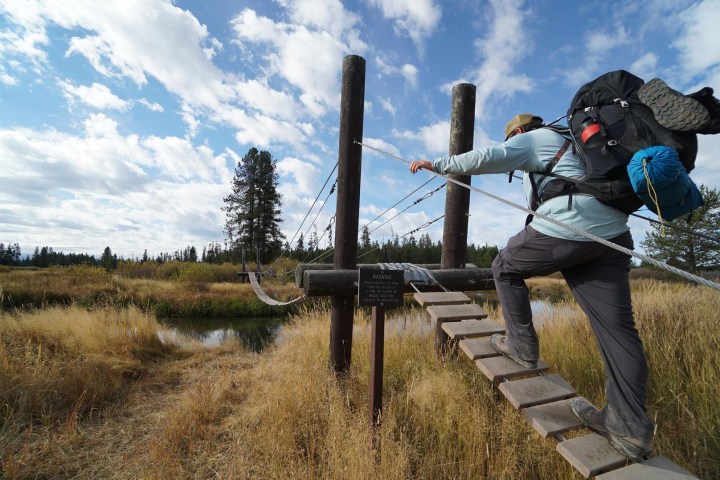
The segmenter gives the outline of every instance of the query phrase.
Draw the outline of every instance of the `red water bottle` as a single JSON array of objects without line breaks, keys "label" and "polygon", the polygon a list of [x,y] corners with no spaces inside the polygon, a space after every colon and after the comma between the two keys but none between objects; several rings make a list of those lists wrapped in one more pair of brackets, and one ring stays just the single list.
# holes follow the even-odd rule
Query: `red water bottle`
[{"label": "red water bottle", "polygon": [[589,117],[581,124],[581,139],[586,145],[590,139],[600,132],[600,126],[597,121],[593,118]]}]

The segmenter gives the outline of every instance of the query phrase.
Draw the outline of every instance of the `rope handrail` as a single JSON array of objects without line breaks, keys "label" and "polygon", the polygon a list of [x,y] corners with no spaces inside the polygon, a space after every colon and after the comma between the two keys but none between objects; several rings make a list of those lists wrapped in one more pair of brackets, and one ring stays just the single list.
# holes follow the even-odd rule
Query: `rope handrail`
[{"label": "rope handrail", "polygon": [[306,299],[307,297],[303,295],[292,300],[285,302],[281,302],[277,300],[271,298],[264,292],[257,279],[257,272],[248,272],[248,276],[250,280],[251,285],[256,294],[260,300],[269,305],[278,306],[285,306],[293,304]]},{"label": "rope handrail", "polygon": [[[468,189],[477,192],[514,208],[542,219],[596,242],[604,245],[631,256],[639,259],[704,286],[720,291],[720,284],[708,280],[693,274],[684,271],[648,256],[618,245],[597,236],[576,228],[565,223],[512,202],[468,184],[459,181],[451,177],[429,170],[428,172],[447,181]],[[354,142],[365,148],[369,148],[409,165],[411,162],[384,151],[355,140]]]}]

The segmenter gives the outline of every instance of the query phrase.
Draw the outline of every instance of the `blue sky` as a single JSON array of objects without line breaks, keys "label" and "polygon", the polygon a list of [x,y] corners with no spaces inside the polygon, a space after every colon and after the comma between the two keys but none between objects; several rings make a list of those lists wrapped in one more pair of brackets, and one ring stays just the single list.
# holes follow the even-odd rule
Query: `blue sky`
[{"label": "blue sky", "polygon": [[[720,1],[679,0],[583,2],[560,1],[396,0],[251,0],[222,2],[145,0],[0,0],[0,242],[19,243],[26,254],[38,246],[51,246],[57,251],[100,254],[106,246],[126,257],[157,253],[223,241],[222,197],[228,194],[235,164],[252,147],[269,150],[277,160],[283,204],[283,231],[292,239],[317,196],[321,197],[309,216],[320,236],[335,211],[335,196],[319,191],[337,161],[342,57],[353,53],[366,59],[364,142],[409,160],[436,157],[448,153],[451,86],[464,81],[477,85],[475,148],[502,141],[504,122],[519,112],[532,112],[550,121],[564,114],[577,87],[610,70],[626,69],[647,80],[658,76],[686,94],[707,85],[720,91]],[[367,150],[363,154],[360,222],[363,226],[430,178],[425,172],[412,176],[400,162]],[[468,241],[500,246],[523,225],[525,214],[473,192]],[[394,234],[403,235],[443,214],[445,191],[441,191],[371,233],[380,242]],[[693,180],[720,189],[720,136],[699,136],[700,148]],[[524,203],[520,181],[508,185],[506,175],[473,177],[473,185],[520,204]],[[372,229],[442,183],[435,180],[368,227]],[[637,243],[644,237],[648,223],[634,218],[630,224]],[[417,232],[441,239],[442,221]]]}]

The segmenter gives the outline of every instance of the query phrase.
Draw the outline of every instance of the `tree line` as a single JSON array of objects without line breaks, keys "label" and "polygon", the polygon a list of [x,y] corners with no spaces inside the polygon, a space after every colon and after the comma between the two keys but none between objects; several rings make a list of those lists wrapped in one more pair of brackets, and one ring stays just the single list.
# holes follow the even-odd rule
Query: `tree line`
[{"label": "tree line", "polygon": [[[115,270],[120,262],[154,263],[161,264],[172,261],[185,262],[200,262],[212,264],[234,263],[241,264],[244,258],[246,262],[257,262],[254,252],[243,252],[224,244],[212,242],[199,251],[194,245],[170,253],[165,252],[152,256],[145,250],[142,256],[126,258],[115,254],[108,245],[99,257],[85,253],[67,253],[56,251],[51,247],[36,247],[33,254],[23,256],[18,243],[6,245],[0,242],[0,265],[34,267],[66,266],[83,264],[103,267],[109,271]],[[423,234],[417,239],[413,236],[401,238],[397,236],[383,242],[371,241],[368,235],[364,237],[364,241],[358,242],[358,263],[414,263],[419,264],[440,263],[442,248],[441,242],[433,243],[428,234]],[[320,248],[317,241],[310,241],[306,246],[301,236],[293,249],[286,241],[283,250],[277,257],[269,259],[265,264],[271,264],[276,258],[283,256],[304,263],[333,263],[333,249],[329,247]],[[473,245],[468,246],[467,261],[481,267],[488,267],[498,252],[497,246],[477,246]]]}]

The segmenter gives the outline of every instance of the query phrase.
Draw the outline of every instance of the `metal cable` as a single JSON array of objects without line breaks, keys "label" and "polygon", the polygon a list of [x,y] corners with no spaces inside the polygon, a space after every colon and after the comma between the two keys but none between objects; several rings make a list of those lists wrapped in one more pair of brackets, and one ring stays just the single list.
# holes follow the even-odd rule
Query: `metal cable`
[{"label": "metal cable", "polygon": [[[303,238],[307,238],[307,235],[312,227],[314,226],[327,201],[334,192],[337,184],[337,177],[335,181],[335,182],[331,188],[330,191],[325,199],[313,220],[313,221],[306,231]],[[335,217],[336,216],[333,216],[333,222]]]},{"label": "metal cable", "polygon": [[[391,221],[411,207],[430,197],[435,193],[446,186],[445,182],[444,184],[431,191],[426,192],[423,196],[417,199],[410,205],[369,232],[367,233],[372,233]],[[385,211],[363,227],[362,227],[357,231],[360,232],[369,225],[416,192],[435,178],[433,176],[429,181],[425,182],[407,195],[391,207],[385,210]],[[317,260],[323,259],[330,253],[334,251],[334,247],[322,254],[309,262],[309,263],[313,263]],[[437,218],[431,222],[425,224],[417,229],[402,236],[402,238],[438,220]],[[364,253],[356,258],[359,259],[380,248],[379,247]],[[302,262],[304,263],[310,255],[309,253]],[[331,223],[334,221],[334,216]]]},{"label": "metal cable", "polygon": [[[337,161],[332,170],[326,179],[323,185],[305,216],[303,220],[290,241],[288,243],[288,248],[284,249],[280,256],[263,272],[263,274],[270,270],[287,252],[295,238],[304,224],[313,208],[330,179],[338,166],[338,162]],[[330,193],[332,195],[332,188]]]},{"label": "metal cable", "polygon": [[372,220],[366,224],[360,230],[367,227],[374,222],[383,216],[396,206],[401,203],[420,189],[431,182],[435,180],[435,177],[431,177],[430,179],[419,186],[411,192],[397,202],[392,206],[388,208],[383,212]]},{"label": "metal cable", "polygon": [[425,200],[441,189],[445,187],[445,183],[434,190],[426,193],[424,196],[417,199],[411,204],[406,207],[395,215],[384,222],[367,233],[372,233],[379,229],[415,205]]},{"label": "metal cable", "polygon": [[[638,258],[648,263],[683,277],[689,280],[713,289],[720,291],[720,285],[698,276],[682,270],[642,254],[618,245],[589,233],[542,214],[536,212],[528,208],[521,206],[495,195],[436,172],[428,169],[428,172],[447,181],[479,193],[512,207],[547,221],[579,235],[604,245],[631,256]],[[411,162],[379,149],[361,143],[355,140],[355,143],[383,154],[407,164]]]}]

